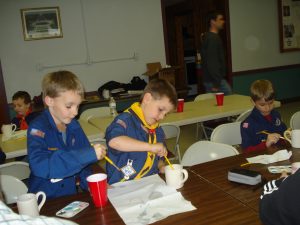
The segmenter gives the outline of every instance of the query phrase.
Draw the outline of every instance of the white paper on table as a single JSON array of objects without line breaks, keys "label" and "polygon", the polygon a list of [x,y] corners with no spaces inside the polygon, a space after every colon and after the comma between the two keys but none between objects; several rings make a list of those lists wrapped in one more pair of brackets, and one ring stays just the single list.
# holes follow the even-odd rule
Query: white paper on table
[{"label": "white paper on table", "polygon": [[247,158],[247,161],[250,163],[255,163],[268,164],[272,163],[289,159],[291,157],[292,153],[290,150],[289,152],[286,149],[278,151],[271,155],[261,155],[249,158]]},{"label": "white paper on table", "polygon": [[180,192],[173,188],[166,185],[164,181],[157,175],[153,175],[141,179],[124,182],[120,182],[112,185],[114,188],[108,190],[108,198],[113,205],[120,216],[126,224],[134,225],[143,224],[150,224],[172,215],[197,209],[190,202],[184,199]]}]

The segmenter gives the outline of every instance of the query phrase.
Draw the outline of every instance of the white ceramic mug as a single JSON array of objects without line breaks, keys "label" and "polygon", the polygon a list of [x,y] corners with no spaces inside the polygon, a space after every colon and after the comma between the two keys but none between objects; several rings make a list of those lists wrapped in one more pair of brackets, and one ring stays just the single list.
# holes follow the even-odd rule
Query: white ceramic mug
[{"label": "white ceramic mug", "polygon": [[173,168],[173,170],[170,166],[166,166],[165,169],[165,173],[166,181],[167,185],[173,187],[177,189],[181,188],[184,184],[184,183],[188,178],[188,174],[187,170],[183,169],[183,166],[179,164],[172,164]]},{"label": "white ceramic mug", "polygon": [[14,133],[16,131],[17,127],[15,124],[4,124],[1,129],[4,136],[9,137],[11,137]]},{"label": "white ceramic mug", "polygon": [[[35,194],[31,193],[24,194],[18,197],[17,201],[17,205],[19,213],[20,214],[24,215],[33,216],[34,217],[39,216],[39,212],[46,200],[46,194],[43,192],[41,191]],[[42,200],[41,200],[40,204],[37,204],[38,200],[40,196],[42,196]]]},{"label": "white ceramic mug", "polygon": [[284,133],[284,135],[285,139],[289,141],[292,146],[292,147],[296,148],[300,148],[300,130],[295,130],[289,131],[291,130],[286,130]]}]

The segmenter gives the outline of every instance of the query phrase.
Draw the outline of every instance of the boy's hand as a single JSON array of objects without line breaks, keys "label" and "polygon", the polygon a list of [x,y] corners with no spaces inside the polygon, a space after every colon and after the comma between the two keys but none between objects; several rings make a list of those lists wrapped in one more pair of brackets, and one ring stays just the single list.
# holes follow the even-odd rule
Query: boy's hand
[{"label": "boy's hand", "polygon": [[168,155],[167,154],[167,150],[165,146],[161,143],[155,143],[157,144],[153,144],[151,145],[151,149],[150,151],[155,154],[156,154],[161,157],[164,156]]},{"label": "boy's hand", "polygon": [[266,147],[270,147],[272,145],[277,143],[281,136],[280,134],[276,133],[272,133],[267,136]]},{"label": "boy's hand", "polygon": [[100,144],[94,144],[93,146],[98,160],[103,159],[106,154],[106,147]]}]

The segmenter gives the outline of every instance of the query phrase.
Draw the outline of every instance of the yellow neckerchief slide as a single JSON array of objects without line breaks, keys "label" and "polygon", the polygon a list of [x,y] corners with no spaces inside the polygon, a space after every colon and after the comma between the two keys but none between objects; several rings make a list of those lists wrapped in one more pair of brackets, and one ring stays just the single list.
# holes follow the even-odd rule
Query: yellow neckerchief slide
[{"label": "yellow neckerchief slide", "polygon": [[[138,118],[146,129],[148,130],[148,143],[153,144],[157,143],[156,135],[156,131],[155,130],[159,125],[160,124],[156,123],[150,126],[146,122],[139,102],[134,102],[129,109],[125,110],[125,112],[128,112],[132,114]],[[150,171],[153,165],[155,158],[155,154],[148,151],[147,153],[147,157],[145,161],[144,165],[140,171],[136,176],[134,179],[140,179]]]}]

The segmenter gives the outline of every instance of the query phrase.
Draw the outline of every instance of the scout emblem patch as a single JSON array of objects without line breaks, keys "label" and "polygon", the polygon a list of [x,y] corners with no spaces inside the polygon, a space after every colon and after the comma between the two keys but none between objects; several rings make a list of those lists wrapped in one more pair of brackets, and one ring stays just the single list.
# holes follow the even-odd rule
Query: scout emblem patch
[{"label": "scout emblem patch", "polygon": [[131,176],[136,173],[136,172],[132,166],[133,160],[129,159],[128,160],[127,165],[121,168],[121,172],[124,174],[124,178],[125,180],[129,180],[130,176]]}]

